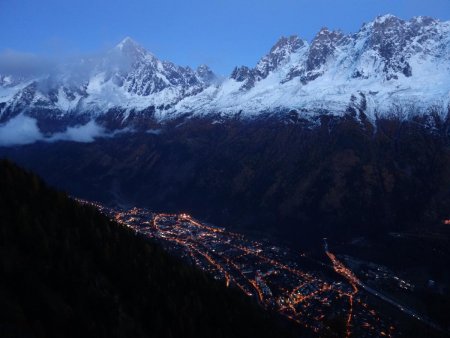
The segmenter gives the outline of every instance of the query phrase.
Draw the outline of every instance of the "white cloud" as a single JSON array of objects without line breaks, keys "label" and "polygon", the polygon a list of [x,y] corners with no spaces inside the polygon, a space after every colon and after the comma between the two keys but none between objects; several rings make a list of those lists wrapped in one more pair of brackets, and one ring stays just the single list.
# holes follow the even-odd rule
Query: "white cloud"
[{"label": "white cloud", "polygon": [[32,143],[42,139],[43,136],[39,129],[37,125],[37,121],[30,117],[21,114],[11,119],[6,123],[0,126],[0,146],[21,145]]},{"label": "white cloud", "polygon": [[93,120],[84,125],[69,127],[64,132],[59,132],[49,135],[44,135],[40,130],[35,119],[25,115],[21,114],[0,125],[0,146],[9,146],[30,144],[39,141],[47,142],[68,141],[87,143],[95,141],[96,138],[107,137],[113,137],[120,134],[128,132],[132,132],[132,130],[127,128],[112,132],[107,132],[104,127],[100,126]]},{"label": "white cloud", "polygon": [[103,137],[107,137],[108,135],[103,127],[99,126],[95,121],[91,120],[91,121],[84,125],[71,127],[68,127],[66,131],[54,134],[45,140],[49,142],[60,141],[87,142],[85,143],[92,142],[96,139],[94,138]]}]

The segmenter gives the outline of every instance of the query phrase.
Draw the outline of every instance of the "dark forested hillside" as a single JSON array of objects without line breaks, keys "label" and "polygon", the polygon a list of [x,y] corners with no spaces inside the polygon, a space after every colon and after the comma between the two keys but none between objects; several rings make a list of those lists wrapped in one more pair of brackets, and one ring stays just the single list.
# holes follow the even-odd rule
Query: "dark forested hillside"
[{"label": "dark forested hillside", "polygon": [[0,149],[0,155],[7,156],[36,171],[55,185],[81,197],[131,206],[141,206],[163,211],[186,211],[217,224],[273,233],[293,241],[311,243],[311,239],[326,236],[336,238],[364,235],[375,235],[388,231],[427,227],[450,215],[450,155],[448,138],[449,120],[442,114],[419,116],[406,120],[392,116],[369,122],[363,113],[354,111],[341,118],[324,115],[314,122],[302,120],[295,111],[281,118],[261,118],[253,120],[225,119],[216,124],[209,118],[171,121],[151,133],[128,133],[116,138],[100,139],[90,144],[63,142],[52,144],[40,143],[21,147]]},{"label": "dark forested hillside", "polygon": [[164,253],[159,247],[137,236],[132,232],[111,222],[92,208],[79,205],[64,194],[48,188],[38,177],[21,169],[7,161],[0,161],[0,338],[17,337],[44,338],[59,337],[224,337],[277,337],[288,336],[271,318],[249,299],[232,289],[212,280],[199,271],[185,265]]}]

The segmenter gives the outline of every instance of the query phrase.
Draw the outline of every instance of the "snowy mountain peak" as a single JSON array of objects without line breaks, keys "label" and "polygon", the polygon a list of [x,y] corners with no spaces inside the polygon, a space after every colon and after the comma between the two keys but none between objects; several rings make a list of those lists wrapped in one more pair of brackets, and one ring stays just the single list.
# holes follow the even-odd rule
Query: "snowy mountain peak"
[{"label": "snowy mountain peak", "polygon": [[130,37],[125,37],[120,43],[116,45],[112,52],[114,54],[118,54],[125,57],[129,58],[130,61],[134,62],[141,61],[147,58],[154,58],[154,55],[152,54],[139,44]]},{"label": "snowy mountain peak", "polygon": [[255,68],[251,69],[245,66],[235,68],[231,74],[231,78],[239,82],[243,82],[240,88],[242,90],[248,90],[254,87],[256,83],[268,77],[272,73],[279,69],[290,61],[291,61],[291,57],[303,49],[307,49],[308,43],[297,36],[293,35],[288,37],[281,37],[265,56],[258,62]]},{"label": "snowy mountain peak", "polygon": [[377,16],[375,20],[374,19],[374,24],[391,24],[400,23],[404,21],[394,15],[390,14],[386,14],[384,15]]},{"label": "snowy mountain peak", "polygon": [[337,46],[344,37],[344,34],[340,31],[330,31],[328,28],[324,27],[319,32],[312,41],[308,56],[306,63],[306,70],[309,72],[320,69],[325,62],[332,56]]},{"label": "snowy mountain peak", "polygon": [[265,79],[269,74],[269,73],[275,70],[284,63],[288,62],[292,54],[297,52],[302,48],[307,46],[307,42],[301,39],[297,36],[294,35],[289,37],[281,37],[275,45],[271,49],[269,53],[258,62],[256,69],[259,72],[260,78]]},{"label": "snowy mountain peak", "polygon": [[344,34],[339,30],[330,30],[326,27],[322,27],[320,31],[317,33],[312,42],[312,44],[317,43],[315,44],[324,43],[335,43],[344,37]]},{"label": "snowy mountain peak", "polygon": [[355,98],[363,102],[369,113],[388,111],[392,105],[412,105],[425,108],[435,105],[445,106],[450,103],[450,22],[442,22],[429,17],[416,17],[409,20],[403,20],[392,15],[376,17],[372,22],[363,25],[359,31],[352,34],[322,28],[309,43],[295,35],[280,38],[258,62],[254,68],[246,66],[236,67],[229,78],[219,80],[207,65],[202,65],[194,70],[188,67],[183,67],[159,59],[129,37],[125,38],[116,46],[101,57],[87,58],[76,65],[65,67],[61,73],[24,79],[11,77],[6,74],[0,75],[0,124],[21,113],[48,119],[78,118],[113,116],[122,123],[132,116],[139,114],[162,119],[183,114],[233,113],[257,114],[263,111],[275,112],[296,109],[303,112],[328,111],[339,114],[354,106]]},{"label": "snowy mountain peak", "polygon": [[198,78],[205,84],[211,84],[217,80],[217,77],[215,73],[211,70],[209,66],[203,64],[199,66],[198,66],[195,72]]},{"label": "snowy mountain peak", "polygon": [[296,51],[300,48],[305,45],[305,42],[296,35],[291,35],[293,36],[285,37],[283,35],[271,49],[269,54],[280,54],[291,53]]},{"label": "snowy mountain peak", "polygon": [[130,37],[127,36],[120,42],[116,45],[116,47],[118,50],[122,50],[131,48],[138,49],[142,48],[139,44]]},{"label": "snowy mountain peak", "polygon": [[[443,22],[427,17],[417,17],[407,21],[391,15],[384,15],[365,25],[356,33],[347,35],[342,32],[322,28],[309,44],[306,42],[290,43],[303,40],[296,38],[283,38],[260,60],[255,68],[243,67],[236,68],[231,75],[243,100],[242,106],[252,111],[293,107],[304,109],[324,109],[336,111],[345,111],[352,103],[352,97],[362,98],[364,105],[374,110],[387,110],[392,104],[416,105],[424,108],[435,104],[445,106],[450,100],[450,22]],[[288,49],[289,45],[296,45],[297,48]],[[220,101],[217,106],[227,105]],[[229,103],[230,108],[237,105]]]},{"label": "snowy mountain peak", "polygon": [[417,16],[413,18],[412,19],[411,21],[416,23],[419,24],[428,25],[438,23],[439,21],[431,17],[427,16]]}]

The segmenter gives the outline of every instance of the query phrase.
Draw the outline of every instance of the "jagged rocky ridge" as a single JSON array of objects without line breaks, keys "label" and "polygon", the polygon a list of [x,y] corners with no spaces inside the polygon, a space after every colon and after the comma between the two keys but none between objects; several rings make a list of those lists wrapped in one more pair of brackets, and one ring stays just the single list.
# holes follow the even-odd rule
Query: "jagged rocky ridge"
[{"label": "jagged rocky ridge", "polygon": [[323,28],[310,43],[296,36],[282,37],[253,69],[245,66],[235,68],[229,78],[221,79],[204,65],[195,70],[160,60],[128,37],[104,55],[85,59],[48,74],[30,78],[6,74],[0,75],[0,123],[23,113],[40,120],[60,121],[64,124],[84,123],[94,118],[98,121],[116,121],[120,126],[137,117],[159,121],[186,115],[201,115],[212,114],[254,116],[264,112],[282,112],[294,109],[306,116],[315,116],[319,113],[341,114],[356,105],[363,108],[370,117],[391,111],[392,106],[412,107],[423,111],[433,106],[447,107],[450,97],[450,22],[443,22],[427,17],[418,17],[405,21],[391,15],[384,15],[364,25],[359,31],[348,35]]}]

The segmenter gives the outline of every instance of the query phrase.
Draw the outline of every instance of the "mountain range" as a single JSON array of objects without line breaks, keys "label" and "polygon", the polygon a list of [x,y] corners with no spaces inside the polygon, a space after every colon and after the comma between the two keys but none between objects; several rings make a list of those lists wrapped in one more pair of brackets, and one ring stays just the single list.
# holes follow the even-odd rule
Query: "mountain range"
[{"label": "mountain range", "polygon": [[147,119],[161,121],[187,115],[202,116],[207,115],[255,117],[261,114],[295,111],[306,117],[328,114],[340,115],[355,106],[362,109],[371,117],[392,112],[392,107],[423,112],[432,107],[446,108],[450,100],[450,22],[442,22],[429,17],[416,17],[406,21],[391,15],[383,15],[362,26],[358,32],[349,34],[324,28],[309,42],[297,36],[282,37],[253,68],[245,66],[236,67],[228,78],[217,76],[206,64],[194,69],[162,61],[130,38],[126,38],[113,48],[103,54],[56,66],[50,71],[32,75],[0,74],[0,124],[22,114],[64,126],[84,124],[95,118],[96,122],[114,121],[114,125],[124,126],[133,121]]}]

